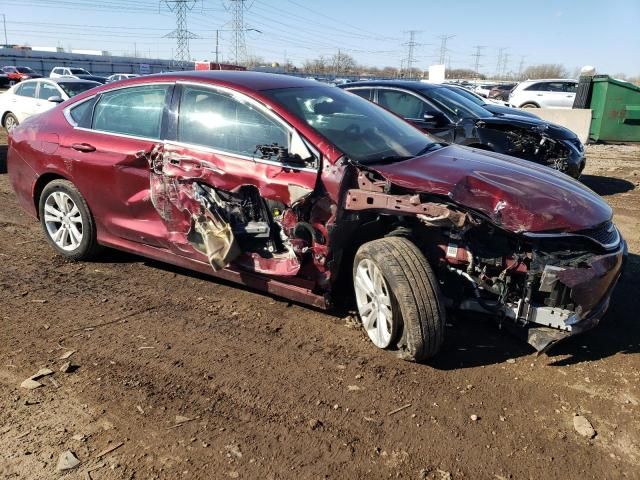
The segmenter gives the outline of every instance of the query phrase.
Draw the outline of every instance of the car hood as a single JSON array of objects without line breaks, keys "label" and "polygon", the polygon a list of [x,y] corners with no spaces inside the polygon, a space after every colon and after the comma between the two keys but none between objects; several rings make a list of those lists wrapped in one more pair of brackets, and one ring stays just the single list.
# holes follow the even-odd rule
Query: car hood
[{"label": "car hood", "polygon": [[505,105],[501,105],[492,103],[487,103],[482,106],[484,109],[489,111],[494,114],[498,114],[515,115],[515,116],[531,118],[536,119],[540,119],[535,114],[524,110],[519,110]]},{"label": "car hood", "polygon": [[505,125],[516,126],[527,129],[532,129],[545,134],[552,138],[560,140],[575,140],[578,138],[576,134],[570,130],[561,126],[538,118],[515,114],[500,114],[487,117],[481,117],[478,121],[486,124],[486,126],[500,126]]},{"label": "car hood", "polygon": [[481,212],[502,228],[516,233],[527,232],[567,232],[583,230],[597,226],[611,219],[613,211],[598,195],[580,183],[557,171],[516,158],[457,145],[450,145],[430,153],[404,161],[382,166],[369,166],[394,185],[417,192],[447,196],[454,202],[464,207]]}]

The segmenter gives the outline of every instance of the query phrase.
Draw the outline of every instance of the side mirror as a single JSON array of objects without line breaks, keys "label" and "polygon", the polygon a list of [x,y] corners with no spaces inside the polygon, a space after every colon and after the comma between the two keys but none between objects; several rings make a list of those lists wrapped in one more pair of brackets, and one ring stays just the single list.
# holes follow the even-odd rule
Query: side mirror
[{"label": "side mirror", "polygon": [[441,112],[437,111],[428,111],[423,116],[423,121],[428,124],[432,126],[441,126],[445,125],[449,123],[449,121],[445,115]]},{"label": "side mirror", "polygon": [[64,100],[59,96],[52,96],[48,98],[47,99],[48,102],[57,103],[62,103]]},{"label": "side mirror", "polygon": [[313,155],[300,135],[297,130],[294,130],[291,137],[290,143],[288,163],[304,165],[313,158]]}]

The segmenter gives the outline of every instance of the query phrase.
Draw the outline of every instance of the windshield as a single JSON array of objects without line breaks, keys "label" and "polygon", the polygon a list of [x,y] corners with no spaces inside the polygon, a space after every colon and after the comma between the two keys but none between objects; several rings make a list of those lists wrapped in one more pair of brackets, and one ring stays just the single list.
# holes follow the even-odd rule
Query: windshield
[{"label": "windshield", "polygon": [[351,159],[364,164],[399,161],[419,155],[428,150],[434,144],[433,140],[401,119],[382,108],[354,94],[348,93],[338,88],[323,86],[314,86],[269,90],[262,92],[284,107],[330,141]]},{"label": "windshield", "polygon": [[70,98],[90,89],[100,85],[98,82],[94,82],[58,82],[58,84]]},{"label": "windshield", "polygon": [[28,67],[17,67],[16,70],[21,73],[34,73],[32,69]]},{"label": "windshield", "polygon": [[447,88],[432,88],[421,90],[424,96],[435,103],[447,113],[459,119],[464,118],[483,118],[493,116],[490,112],[477,104],[469,100],[465,97]]},{"label": "windshield", "polygon": [[484,106],[486,103],[482,97],[478,96],[467,90],[463,88],[453,87],[446,87],[454,92],[464,97],[477,105]]},{"label": "windshield", "polygon": [[79,68],[71,68],[70,70],[71,74],[77,75],[75,74],[82,74],[89,75],[91,74],[87,71],[83,69]]}]

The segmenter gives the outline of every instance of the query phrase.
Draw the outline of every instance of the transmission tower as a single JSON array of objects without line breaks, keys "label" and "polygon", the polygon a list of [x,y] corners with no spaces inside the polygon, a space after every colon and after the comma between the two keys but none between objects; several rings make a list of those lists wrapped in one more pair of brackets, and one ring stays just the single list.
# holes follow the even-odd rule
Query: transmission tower
[{"label": "transmission tower", "polygon": [[503,57],[502,74],[503,78],[506,78],[508,70],[508,66],[509,60],[510,55],[507,53],[505,53]]},{"label": "transmission tower", "polygon": [[522,55],[520,59],[520,61],[518,71],[518,80],[522,80],[523,70],[526,56]]},{"label": "transmission tower", "polygon": [[496,70],[496,77],[500,77],[502,70],[503,61],[504,57],[504,53],[507,49],[507,47],[500,47],[499,50],[497,63]]},{"label": "transmission tower", "polygon": [[416,34],[421,32],[416,30],[412,30],[404,32],[409,34],[409,42],[402,44],[408,48],[406,62],[406,70],[407,68],[409,78],[413,78],[413,65],[415,62],[415,47],[419,45],[415,40]]},{"label": "transmission tower", "polygon": [[439,62],[441,65],[445,63],[446,55],[448,50],[447,48],[447,44],[448,40],[455,37],[455,35],[442,35],[438,37],[441,39],[440,57]]},{"label": "transmission tower", "polygon": [[177,66],[184,67],[191,59],[189,47],[189,41],[199,37],[187,29],[187,12],[193,9],[200,0],[162,0],[162,3],[172,12],[176,13],[176,29],[164,36],[167,38],[174,38],[177,40],[173,58],[174,62]]},{"label": "transmission tower", "polygon": [[240,65],[247,61],[247,53],[245,33],[247,30],[244,20],[244,13],[247,8],[246,4],[246,0],[228,0],[229,2],[228,10],[231,10],[232,16],[232,31],[234,36],[233,49],[233,57],[235,64]]},{"label": "transmission tower", "polygon": [[487,46],[477,45],[475,47],[476,49],[476,53],[471,56],[475,58],[474,67],[474,71],[478,76],[479,74],[479,69],[482,65],[480,63],[480,58],[483,56],[482,51]]}]

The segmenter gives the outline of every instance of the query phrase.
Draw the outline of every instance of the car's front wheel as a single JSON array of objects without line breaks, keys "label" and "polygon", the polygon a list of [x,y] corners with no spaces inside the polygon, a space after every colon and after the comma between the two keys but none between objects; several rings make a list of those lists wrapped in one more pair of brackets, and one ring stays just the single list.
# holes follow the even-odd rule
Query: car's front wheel
[{"label": "car's front wheel", "polygon": [[3,125],[7,131],[8,132],[9,132],[19,125],[19,121],[15,115],[11,113],[7,113],[4,118]]},{"label": "car's front wheel", "polygon": [[354,259],[353,274],[356,302],[363,326],[370,339],[377,347],[394,351],[403,359],[413,361],[423,361],[435,355],[441,347],[444,339],[445,313],[436,278],[427,260],[417,247],[409,239],[398,237],[388,237],[366,243],[359,248]]},{"label": "car's front wheel", "polygon": [[43,190],[39,202],[39,214],[41,223],[47,239],[56,252],[72,260],[83,260],[93,257],[99,250],[96,238],[96,229],[93,217],[85,200],[75,186],[69,181],[60,179],[48,183]]},{"label": "car's front wheel", "polygon": [[521,105],[520,109],[521,108],[540,108],[538,105],[532,102],[528,102]]}]

